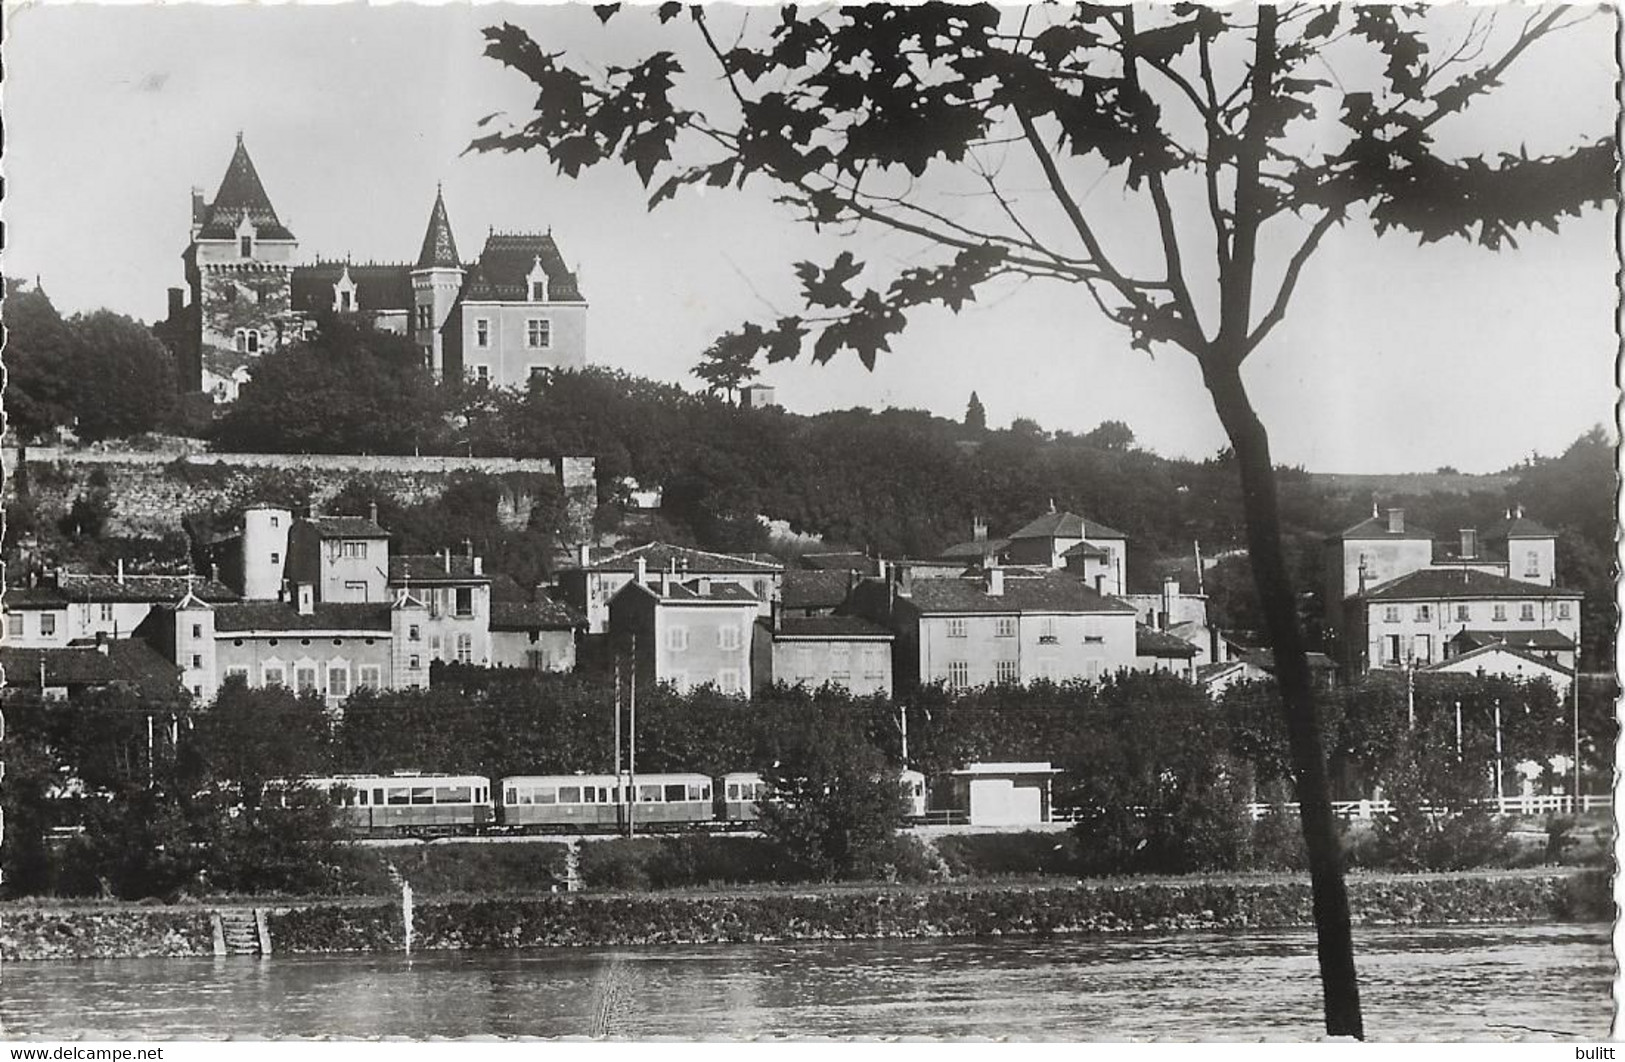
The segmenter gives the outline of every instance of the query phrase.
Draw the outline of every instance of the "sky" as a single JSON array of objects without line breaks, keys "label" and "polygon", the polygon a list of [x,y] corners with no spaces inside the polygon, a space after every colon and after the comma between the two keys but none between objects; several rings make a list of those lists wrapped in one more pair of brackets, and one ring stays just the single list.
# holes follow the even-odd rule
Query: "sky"
[{"label": "sky", "polygon": [[[106,307],[152,322],[165,314],[166,288],[182,285],[192,186],[213,197],[240,130],[275,208],[300,240],[300,255],[403,262],[415,257],[440,182],[460,252],[472,260],[489,230],[551,230],[590,304],[587,356],[592,363],[698,387],[689,370],[719,333],[798,309],[794,261],[828,261],[842,248],[891,271],[934,259],[890,234],[812,234],[763,188],[686,193],[651,213],[631,171],[607,166],[570,181],[539,154],[464,154],[484,115],[524,115],[532,100],[527,81],[482,55],[482,27],[508,20],[527,28],[544,47],[610,64],[662,46],[701,64],[683,19],[661,29],[647,12],[623,14],[603,28],[587,7],[139,6],[10,7],[5,28],[5,274],[39,280],[64,314]],[[1250,359],[1245,374],[1279,462],[1327,472],[1499,471],[1534,453],[1557,454],[1594,423],[1614,423],[1617,290],[1614,213],[1597,210],[1496,254],[1458,240],[1429,246],[1354,224],[1331,234],[1303,276],[1289,318]],[[960,418],[974,389],[995,427],[1025,416],[1052,430],[1085,431],[1107,419],[1129,423],[1141,445],[1168,456],[1209,457],[1226,443],[1193,361],[1181,352],[1137,353],[1079,290],[1052,283],[996,284],[962,312],[920,311],[871,373],[848,353],[821,367],[807,360],[765,367],[762,378],[793,412],[894,405]],[[1615,127],[1614,21],[1603,16],[1536,46],[1485,106],[1442,132],[1462,144],[1552,151]],[[1123,221],[1105,227],[1130,261],[1147,246],[1110,182],[1087,186],[1086,202]]]}]

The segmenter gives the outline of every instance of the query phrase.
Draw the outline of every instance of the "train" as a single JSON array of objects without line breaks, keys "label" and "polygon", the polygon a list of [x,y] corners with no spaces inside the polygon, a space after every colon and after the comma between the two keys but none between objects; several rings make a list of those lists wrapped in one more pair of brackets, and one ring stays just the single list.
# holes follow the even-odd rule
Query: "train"
[{"label": "train", "polygon": [[[270,806],[292,802],[299,787],[326,792],[336,804],[338,823],[355,834],[372,837],[477,835],[483,833],[596,833],[626,830],[629,818],[637,829],[648,832],[706,829],[747,829],[757,821],[760,802],[773,799],[768,783],[756,772],[732,772],[717,778],[695,773],[534,775],[509,776],[496,781],[480,776],[400,772],[388,775],[338,775],[268,783],[263,800]],[[925,776],[906,768],[898,773],[908,819],[922,822],[925,816]]]}]

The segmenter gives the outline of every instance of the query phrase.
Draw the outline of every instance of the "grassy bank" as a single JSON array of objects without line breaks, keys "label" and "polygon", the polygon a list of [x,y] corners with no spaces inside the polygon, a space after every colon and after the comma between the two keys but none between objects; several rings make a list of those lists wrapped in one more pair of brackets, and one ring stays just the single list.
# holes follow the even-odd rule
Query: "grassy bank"
[{"label": "grassy bank", "polygon": [[[1233,875],[1222,877],[1104,880],[1069,884],[783,887],[651,893],[593,893],[426,898],[415,905],[414,948],[421,950],[940,937],[1292,928],[1311,924],[1309,885],[1289,875]],[[1544,869],[1419,875],[1355,874],[1348,879],[1354,920],[1361,925],[1420,925],[1611,920],[1614,911],[1606,872]],[[7,959],[114,957],[141,955],[209,955],[212,945],[207,908],[128,905],[18,905],[0,911],[0,953]],[[401,910],[394,902],[352,900],[276,905],[268,918],[275,952],[287,954],[400,951],[403,941]]]}]

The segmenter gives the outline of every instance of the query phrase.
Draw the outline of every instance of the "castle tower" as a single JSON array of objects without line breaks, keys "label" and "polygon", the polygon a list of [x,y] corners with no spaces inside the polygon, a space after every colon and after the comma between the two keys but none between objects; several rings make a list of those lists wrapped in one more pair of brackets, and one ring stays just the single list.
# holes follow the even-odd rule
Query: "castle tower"
[{"label": "castle tower", "polygon": [[195,362],[187,366],[183,388],[213,393],[218,400],[232,401],[252,359],[276,347],[291,307],[291,273],[298,240],[277,216],[239,132],[235,150],[213,201],[206,203],[194,191],[192,239],[183,257],[198,329]]},{"label": "castle tower", "polygon": [[247,509],[243,514],[242,557],[243,584],[239,589],[244,600],[276,600],[282,588],[288,552],[289,536],[293,518],[289,510],[269,505],[256,505]]},{"label": "castle tower", "polygon": [[465,273],[460,262],[441,190],[437,186],[437,193],[419,256],[411,275],[415,309],[410,332],[437,379],[443,378],[446,368],[446,351],[442,332],[463,285]]}]

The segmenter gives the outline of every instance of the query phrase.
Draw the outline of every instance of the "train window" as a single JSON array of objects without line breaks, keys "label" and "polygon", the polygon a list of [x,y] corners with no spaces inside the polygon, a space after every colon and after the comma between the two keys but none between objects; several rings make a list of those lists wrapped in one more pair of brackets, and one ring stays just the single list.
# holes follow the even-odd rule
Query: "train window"
[{"label": "train window", "polygon": [[582,802],[581,793],[581,787],[577,786],[561,786],[558,790],[558,799],[559,803],[577,804]]},{"label": "train window", "polygon": [[472,788],[465,786],[456,786],[454,787],[438,787],[434,794],[434,802],[438,804],[470,804],[473,800]]},{"label": "train window", "polygon": [[411,792],[411,803],[415,805],[426,805],[434,803],[434,791],[433,787],[412,787]]},{"label": "train window", "polygon": [[[505,789],[505,798],[504,802],[506,806],[514,806],[520,803],[518,796],[518,791],[512,788]],[[526,793],[527,799],[524,803],[529,803],[528,796],[530,794]]]},{"label": "train window", "polygon": [[639,785],[637,788],[637,796],[638,802],[660,802],[661,796],[661,788],[657,785]]},{"label": "train window", "polygon": [[708,786],[693,784],[687,785],[687,799],[691,801],[705,800],[709,798]]},{"label": "train window", "polygon": [[598,792],[596,787],[591,786],[583,787],[582,794],[582,803],[592,804],[597,802],[597,798]]},{"label": "train window", "polygon": [[410,791],[404,788],[391,787],[387,791],[387,803],[392,806],[406,805],[410,803]]},{"label": "train window", "polygon": [[687,787],[681,783],[669,784],[664,787],[664,799],[668,802],[680,802],[684,800]]},{"label": "train window", "polygon": [[543,787],[533,790],[534,804],[554,804],[558,802],[558,797],[557,790],[553,787]]},{"label": "train window", "polygon": [[741,800],[741,786],[737,783],[728,783],[726,789],[726,800],[732,802]]},{"label": "train window", "polygon": [[372,803],[375,805],[380,805],[385,803],[384,790],[380,788],[376,788],[372,790]]}]

